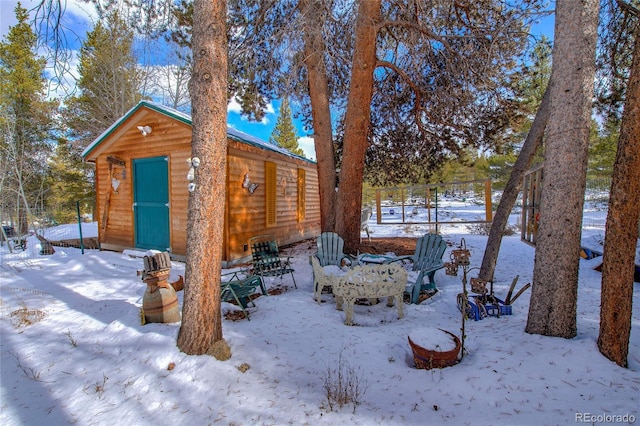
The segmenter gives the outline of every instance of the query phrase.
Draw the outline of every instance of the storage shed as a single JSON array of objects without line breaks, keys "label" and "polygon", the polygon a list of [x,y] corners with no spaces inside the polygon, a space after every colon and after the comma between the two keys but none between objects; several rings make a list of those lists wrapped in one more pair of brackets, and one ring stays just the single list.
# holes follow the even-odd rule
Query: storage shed
[{"label": "storage shed", "polygon": [[[119,251],[130,248],[169,251],[174,259],[184,259],[186,252],[189,160],[191,156],[191,117],[179,111],[148,101],[141,101],[89,145],[81,155],[86,161],[95,163],[96,207],[101,249]],[[223,257],[224,267],[246,260],[250,257],[249,238],[264,234],[273,234],[280,246],[315,237],[320,233],[320,206],[316,163],[235,129],[228,128],[227,177]]]}]

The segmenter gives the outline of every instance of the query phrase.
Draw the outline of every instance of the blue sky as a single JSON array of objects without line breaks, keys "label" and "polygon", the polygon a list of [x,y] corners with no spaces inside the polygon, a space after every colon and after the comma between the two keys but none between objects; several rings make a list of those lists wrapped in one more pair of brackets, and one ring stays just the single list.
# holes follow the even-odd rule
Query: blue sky
[{"label": "blue sky", "polygon": [[[239,105],[233,101],[228,105],[228,120],[229,126],[250,134],[264,140],[269,140],[279,116],[280,101],[276,100],[270,104],[264,119],[259,122],[250,121],[241,115]],[[297,127],[299,147],[305,152],[305,157],[315,160],[315,152],[313,139],[307,136],[310,132],[304,130],[302,124],[298,121],[294,120],[294,125]]]},{"label": "blue sky", "polygon": [[[270,104],[264,119],[260,122],[252,122],[241,116],[238,104],[232,101],[228,108],[228,126],[268,141],[278,118],[280,102],[276,100]],[[73,31],[80,37],[84,37],[87,31],[92,27],[92,22],[96,20],[91,4],[80,3],[73,0],[68,0],[67,8],[63,25]],[[0,0],[0,33],[3,37],[7,34],[9,27],[16,24],[14,10],[18,2],[14,0]],[[313,146],[313,139],[306,136],[310,132],[306,132],[302,127],[301,123],[294,120],[294,123],[298,129],[299,145],[304,151],[308,158],[315,159],[315,154]],[[554,16],[552,14],[541,19],[532,29],[534,35],[545,35],[553,40],[554,22]],[[38,2],[34,0],[22,0],[22,6],[31,10]],[[556,2],[552,1],[548,10],[553,10]],[[69,41],[73,44],[75,36],[70,36]]]}]

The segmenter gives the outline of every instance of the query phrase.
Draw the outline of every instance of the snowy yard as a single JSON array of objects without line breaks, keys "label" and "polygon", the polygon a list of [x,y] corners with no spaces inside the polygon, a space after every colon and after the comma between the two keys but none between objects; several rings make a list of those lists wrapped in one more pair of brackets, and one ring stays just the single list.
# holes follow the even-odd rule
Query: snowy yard
[{"label": "snowy yard", "polygon": [[[599,317],[600,273],[592,269],[600,260],[580,260],[578,315],[578,336],[569,340],[524,334],[530,290],[515,302],[512,315],[466,322],[465,356],[460,364],[445,369],[415,370],[407,336],[441,328],[460,335],[461,317],[456,305],[456,296],[462,289],[461,279],[438,271],[435,279],[441,291],[436,297],[420,305],[404,305],[405,318],[397,319],[397,309],[379,305],[355,307],[355,327],[344,326],[344,315],[327,294],[322,305],[313,301],[311,270],[307,257],[314,251],[313,243],[305,242],[285,250],[292,257],[298,289],[294,289],[289,278],[267,280],[267,287],[288,287],[282,295],[257,297],[255,307],[250,307],[251,321],[223,320],[223,333],[232,350],[232,359],[222,362],[208,356],[186,356],[175,347],[179,324],[141,324],[140,313],[145,286],[135,272],[144,268],[142,260],[121,253],[89,251],[84,255],[32,256],[6,262],[0,270],[1,383],[0,392],[0,423],[4,425],[121,424],[151,425],[178,424],[352,424],[356,425],[489,424],[530,425],[637,419],[640,414],[640,312],[638,306],[639,284],[634,284],[634,309],[628,369],[620,368],[600,355],[596,346]],[[532,280],[534,249],[513,236],[504,239],[496,272],[495,294],[504,298],[514,276],[520,275],[518,288]],[[325,381],[340,365],[350,371],[361,386],[359,405],[328,409]],[[447,241],[457,245],[463,237],[471,251],[471,267],[479,266],[487,237],[469,234],[462,225],[440,230]],[[413,225],[404,229],[375,226],[371,237],[416,235],[424,231]],[[171,282],[184,272],[184,264],[173,262]],[[236,306],[224,303],[222,311],[237,310]],[[181,305],[184,292],[177,293]]]}]

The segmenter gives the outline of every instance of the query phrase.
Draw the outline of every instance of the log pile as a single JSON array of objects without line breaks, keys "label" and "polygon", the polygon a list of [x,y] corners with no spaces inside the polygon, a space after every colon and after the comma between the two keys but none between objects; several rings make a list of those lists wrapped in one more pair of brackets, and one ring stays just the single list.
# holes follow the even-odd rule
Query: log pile
[{"label": "log pile", "polygon": [[[169,254],[166,252],[161,253],[155,254],[152,256],[144,256],[144,271],[145,275],[149,273],[165,269],[171,269],[171,262]],[[143,278],[144,281],[144,275]]]}]

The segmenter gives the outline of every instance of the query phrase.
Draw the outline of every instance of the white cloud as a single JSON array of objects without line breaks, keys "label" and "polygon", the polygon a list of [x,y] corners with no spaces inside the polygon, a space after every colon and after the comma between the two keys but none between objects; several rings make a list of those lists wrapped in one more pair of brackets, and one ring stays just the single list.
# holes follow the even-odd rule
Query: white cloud
[{"label": "white cloud", "polygon": [[270,102],[267,106],[266,110],[266,114],[275,114],[275,110],[272,102]]},{"label": "white cloud", "polygon": [[98,19],[98,15],[96,9],[92,3],[87,3],[79,1],[69,1],[66,5],[66,11],[65,13],[69,12],[74,15],[82,19],[85,19],[89,22],[96,22]]},{"label": "white cloud", "polygon": [[306,136],[298,138],[298,143],[299,147],[303,150],[306,157],[307,158],[314,161],[316,160],[316,155],[315,151],[314,138]]},{"label": "white cloud", "polygon": [[[77,0],[70,0],[63,3],[63,14],[61,24],[62,27],[71,29],[77,32],[79,26],[85,26],[88,28],[92,26],[91,22],[97,21],[97,13],[95,8],[92,3],[87,3]],[[18,0],[0,0],[0,35],[3,37],[8,34],[9,28],[17,23],[15,16],[15,10]],[[20,0],[22,7],[29,11],[31,19],[35,18],[35,13],[34,9],[43,2],[40,0]],[[79,33],[80,38],[84,36],[84,33]]]},{"label": "white cloud", "polygon": [[[57,81],[56,71],[53,67],[53,63],[48,63],[45,69],[45,74],[50,83],[48,98],[56,98],[60,100],[63,99],[74,91],[76,82],[79,77],[78,66],[79,64],[78,51],[69,51],[69,62],[65,64],[65,68],[60,77],[60,81],[56,83],[53,81]],[[39,52],[44,56],[46,52]]]},{"label": "white cloud", "polygon": [[227,112],[231,112],[239,114],[241,114],[241,107],[235,96],[234,96],[228,104],[227,108]]}]

